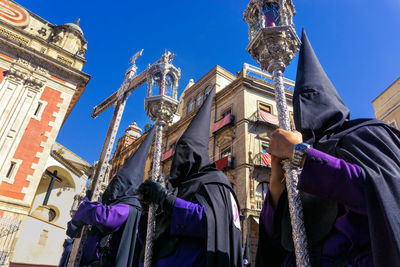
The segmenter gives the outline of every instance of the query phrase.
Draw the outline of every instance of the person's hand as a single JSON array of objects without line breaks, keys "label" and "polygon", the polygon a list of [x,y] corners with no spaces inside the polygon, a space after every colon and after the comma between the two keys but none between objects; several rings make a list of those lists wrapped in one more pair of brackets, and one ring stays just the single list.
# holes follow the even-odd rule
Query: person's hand
[{"label": "person's hand", "polygon": [[273,206],[276,207],[277,204],[279,199],[285,188],[285,184],[284,171],[281,164],[281,159],[275,156],[271,155],[271,167],[270,186],[269,191],[270,189],[270,194]]},{"label": "person's hand", "polygon": [[164,211],[171,212],[174,206],[177,197],[173,195],[165,188],[164,188],[158,183],[148,179],[139,186],[137,190],[139,200],[141,201],[142,205],[146,206],[146,204],[159,204]]},{"label": "person's hand", "polygon": [[67,223],[67,228],[66,232],[67,236],[72,237],[70,238],[75,238],[79,233],[81,229],[85,224],[85,223],[79,220],[72,220]]},{"label": "person's hand", "polygon": [[168,194],[168,193],[167,189],[163,188],[159,183],[155,182],[150,179],[148,179],[139,186],[137,190],[139,200],[144,203],[161,204]]},{"label": "person's hand", "polygon": [[293,154],[293,150],[294,145],[302,142],[302,137],[300,133],[296,131],[286,131],[279,128],[272,133],[270,137],[269,147],[267,150],[267,152],[281,159],[292,159]]}]

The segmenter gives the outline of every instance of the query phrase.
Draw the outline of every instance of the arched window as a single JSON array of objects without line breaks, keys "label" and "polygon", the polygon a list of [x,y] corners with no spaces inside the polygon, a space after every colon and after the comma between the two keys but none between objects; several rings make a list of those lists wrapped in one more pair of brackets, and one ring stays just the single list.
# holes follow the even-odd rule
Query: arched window
[{"label": "arched window", "polygon": [[193,109],[193,101],[190,101],[188,104],[187,109],[187,113],[190,113]]},{"label": "arched window", "polygon": [[255,198],[256,196],[257,209],[261,209],[262,208],[262,204],[265,198],[266,194],[268,191],[268,184],[266,182],[262,182],[257,186],[256,191]]},{"label": "arched window", "polygon": [[196,97],[195,101],[195,105],[196,107],[200,106],[202,99],[202,95],[200,94],[199,93]]},{"label": "arched window", "polygon": [[213,87],[209,86],[205,89],[204,94],[204,99],[209,95],[212,89],[212,88]]}]

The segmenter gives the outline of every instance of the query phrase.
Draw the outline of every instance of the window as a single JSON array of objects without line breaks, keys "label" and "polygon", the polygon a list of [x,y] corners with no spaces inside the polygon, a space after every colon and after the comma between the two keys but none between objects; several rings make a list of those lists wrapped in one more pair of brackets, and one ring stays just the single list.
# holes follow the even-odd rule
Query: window
[{"label": "window", "polygon": [[272,114],[272,110],[271,106],[260,102],[259,101],[258,106],[259,110]]},{"label": "window", "polygon": [[267,153],[267,148],[268,150],[269,144],[268,143],[262,143],[262,153]]},{"label": "window", "polygon": [[34,107],[33,111],[33,115],[32,117],[37,120],[40,121],[42,114],[44,111],[45,107],[47,104],[47,102],[45,101],[39,100],[36,107]]},{"label": "window", "polygon": [[209,86],[205,89],[204,94],[204,99],[209,95],[212,89],[212,88],[213,87]]},{"label": "window", "polygon": [[36,109],[34,113],[34,116],[38,116],[38,115],[43,104],[40,102],[39,101]]},{"label": "window", "polygon": [[199,93],[196,97],[195,101],[195,105],[196,107],[200,106],[201,102],[202,95],[200,94]]},{"label": "window", "polygon": [[228,115],[231,114],[231,109],[230,108],[228,109],[223,113],[222,112],[221,118],[223,118]]},{"label": "window", "polygon": [[268,191],[268,184],[266,182],[262,182],[257,186],[256,191],[255,198],[256,196],[257,209],[261,209],[262,208],[262,204],[265,198],[266,194]]},{"label": "window", "polygon": [[190,113],[193,109],[193,101],[190,101],[188,104],[187,109],[187,113]]},{"label": "window", "polygon": [[54,221],[57,216],[57,214],[55,210],[51,208],[49,210],[49,222],[50,222]]},{"label": "window", "polygon": [[221,150],[220,158],[224,158],[224,157],[232,155],[231,154],[231,147],[229,147],[231,146],[227,147]]},{"label": "window", "polygon": [[15,168],[16,164],[15,162],[11,162],[10,166],[7,172],[6,177],[7,178],[9,179],[12,175]]}]

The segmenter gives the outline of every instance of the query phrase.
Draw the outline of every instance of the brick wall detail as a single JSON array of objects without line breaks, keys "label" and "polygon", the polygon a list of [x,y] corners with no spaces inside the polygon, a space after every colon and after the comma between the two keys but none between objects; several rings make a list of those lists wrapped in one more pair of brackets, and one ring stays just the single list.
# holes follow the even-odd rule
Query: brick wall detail
[{"label": "brick wall detail", "polygon": [[43,146],[47,141],[48,135],[52,130],[52,124],[56,119],[55,114],[59,112],[60,108],[59,107],[63,100],[61,97],[61,92],[47,87],[45,87],[40,99],[47,102],[40,121],[31,118],[19,144],[13,158],[22,160],[22,162],[15,177],[13,184],[3,183],[0,184],[0,195],[20,200],[23,200],[25,195],[22,191],[23,187],[28,187],[30,182],[26,179],[34,173],[33,164],[37,164],[39,160],[37,153],[41,153],[44,149]]}]

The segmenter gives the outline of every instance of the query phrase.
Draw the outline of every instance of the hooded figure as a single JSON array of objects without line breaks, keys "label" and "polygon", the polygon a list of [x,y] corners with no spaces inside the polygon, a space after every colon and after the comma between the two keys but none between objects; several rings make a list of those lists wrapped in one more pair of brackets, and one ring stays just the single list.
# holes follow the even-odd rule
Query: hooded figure
[{"label": "hooded figure", "polygon": [[[384,123],[374,119],[364,119],[350,120],[349,112],[321,66],[303,30],[295,88],[293,98],[295,128],[302,134],[303,140],[312,147],[303,150],[304,155],[303,168],[299,177],[298,188],[303,195],[311,196],[308,205],[303,202],[306,231],[308,235],[319,237],[308,245],[312,266],[400,266],[400,218],[398,214],[400,207],[400,132]],[[287,195],[283,188],[283,192],[274,207],[272,193],[267,196],[261,213],[259,246],[256,260],[259,267],[268,262],[273,266],[295,266],[295,261],[293,251],[288,244],[292,242],[290,236],[291,228],[287,218]],[[291,132],[279,130],[271,135],[270,146],[272,155],[281,158],[291,158],[294,152],[293,145],[302,142]],[[332,224],[329,219],[324,227],[310,227],[307,222],[333,216]],[[319,203],[319,199],[325,199],[331,202],[324,210]],[[315,210],[307,215],[307,205]]]},{"label": "hooded figure", "polygon": [[67,235],[74,237],[82,225],[87,224],[92,226],[84,245],[81,265],[98,266],[118,266],[122,267],[131,266],[139,259],[134,259],[137,231],[138,226],[141,213],[141,205],[137,198],[136,188],[143,180],[145,164],[147,157],[154,135],[154,126],[147,135],[140,146],[136,151],[126,162],[109,184],[102,196],[102,202],[97,202],[83,201],[72,219],[68,224]]},{"label": "hooded figure", "polygon": [[149,180],[142,184],[138,189],[143,202],[161,204],[156,220],[156,229],[152,262],[152,266],[242,266],[241,235],[238,203],[236,196],[229,181],[225,175],[217,169],[215,163],[210,163],[208,150],[209,144],[210,121],[213,93],[210,93],[192,121],[177,143],[168,181],[175,190],[175,194],[170,193],[158,184]]}]

